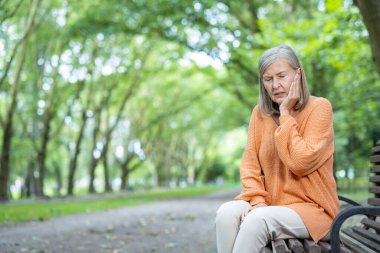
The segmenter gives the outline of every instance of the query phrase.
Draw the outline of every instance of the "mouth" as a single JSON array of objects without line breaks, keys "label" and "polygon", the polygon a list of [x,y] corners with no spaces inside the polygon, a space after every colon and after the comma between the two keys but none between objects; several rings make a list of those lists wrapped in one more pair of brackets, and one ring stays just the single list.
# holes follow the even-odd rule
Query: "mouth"
[{"label": "mouth", "polygon": [[284,92],[277,92],[273,94],[275,97],[280,97],[286,95],[286,93]]}]

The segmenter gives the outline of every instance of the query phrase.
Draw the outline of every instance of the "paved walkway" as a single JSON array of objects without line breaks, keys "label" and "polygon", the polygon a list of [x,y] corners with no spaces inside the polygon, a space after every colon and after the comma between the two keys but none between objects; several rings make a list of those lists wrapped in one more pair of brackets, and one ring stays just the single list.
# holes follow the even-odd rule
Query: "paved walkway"
[{"label": "paved walkway", "polygon": [[172,253],[176,252],[187,253],[216,253],[214,223],[215,213],[220,204],[231,199],[238,194],[239,189],[230,189],[201,196],[176,200],[169,200],[132,207],[128,207],[95,213],[71,215],[40,222],[30,222],[0,226],[0,253],[7,253],[26,252],[31,253],[130,253]]}]

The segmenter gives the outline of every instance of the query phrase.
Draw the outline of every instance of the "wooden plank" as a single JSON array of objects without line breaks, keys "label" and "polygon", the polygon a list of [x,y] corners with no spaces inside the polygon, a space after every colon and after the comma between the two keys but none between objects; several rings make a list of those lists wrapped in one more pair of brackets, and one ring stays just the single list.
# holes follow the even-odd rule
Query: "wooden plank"
[{"label": "wooden plank", "polygon": [[380,186],[372,186],[374,187],[370,187],[369,190],[370,193],[379,194],[380,194]]},{"label": "wooden plank", "polygon": [[369,198],[368,200],[368,204],[374,206],[380,206],[380,199],[378,198]]},{"label": "wooden plank", "polygon": [[376,183],[380,183],[380,175],[374,175],[376,176],[372,176],[369,178],[370,182]]},{"label": "wooden plank", "polygon": [[298,239],[288,239],[288,245],[290,250],[294,253],[303,253],[305,252],[302,244]]},{"label": "wooden plank", "polygon": [[[322,241],[321,241],[319,242],[318,243],[318,244],[321,248],[322,253],[331,253],[331,247],[330,243]],[[340,253],[353,253],[353,251],[352,251],[346,247],[345,248],[342,244],[341,247],[341,249]]]},{"label": "wooden plank", "polygon": [[370,168],[370,170],[371,173],[377,173],[375,174],[380,173],[380,165],[376,165]]},{"label": "wooden plank", "polygon": [[304,247],[306,251],[306,252],[311,253],[321,253],[321,249],[319,245],[317,245],[314,241],[307,239],[306,238],[303,242]]},{"label": "wooden plank", "polygon": [[341,252],[339,253],[355,253],[346,247],[341,247]]},{"label": "wooden plank", "polygon": [[365,218],[361,220],[361,223],[365,226],[373,229],[378,233],[380,233],[380,223],[379,221],[375,221],[367,218]]},{"label": "wooden plank", "polygon": [[287,247],[287,246],[284,240],[280,239],[278,240],[276,240],[272,241],[272,246],[273,252],[278,253],[291,253]]},{"label": "wooden plank", "polygon": [[356,233],[351,229],[343,229],[342,232],[352,238],[369,248],[376,251],[376,250],[380,249],[380,245],[377,243],[373,241],[369,240],[366,238]]},{"label": "wooden plank", "polygon": [[355,233],[359,234],[365,238],[366,238],[374,242],[379,244],[379,250],[380,248],[380,235],[377,234],[361,227],[354,227],[352,228]]},{"label": "wooden plank", "polygon": [[379,153],[380,151],[380,146],[378,145],[379,146],[374,146],[371,150],[372,154]]},{"label": "wooden plank", "polygon": [[349,236],[344,233],[341,233],[340,236],[342,243],[343,241],[344,246],[350,250],[355,253],[379,253],[367,247],[356,240]]},{"label": "wooden plank", "polygon": [[374,155],[370,156],[370,162],[375,163],[380,163],[380,155]]},{"label": "wooden plank", "polygon": [[260,252],[261,253],[272,253],[272,250],[268,247],[263,248]]},{"label": "wooden plank", "polygon": [[331,253],[331,246],[330,244],[326,242],[321,241],[319,242],[318,243],[319,247],[320,245],[321,251],[323,253]]}]

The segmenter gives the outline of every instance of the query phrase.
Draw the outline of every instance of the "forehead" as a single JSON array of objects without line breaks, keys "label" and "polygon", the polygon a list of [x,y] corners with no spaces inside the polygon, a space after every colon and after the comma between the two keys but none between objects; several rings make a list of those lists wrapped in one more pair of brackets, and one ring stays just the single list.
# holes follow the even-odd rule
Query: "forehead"
[{"label": "forehead", "polygon": [[264,71],[263,76],[274,75],[278,74],[280,72],[286,72],[292,70],[292,68],[288,62],[284,60],[280,59],[278,59],[268,66],[266,70]]}]

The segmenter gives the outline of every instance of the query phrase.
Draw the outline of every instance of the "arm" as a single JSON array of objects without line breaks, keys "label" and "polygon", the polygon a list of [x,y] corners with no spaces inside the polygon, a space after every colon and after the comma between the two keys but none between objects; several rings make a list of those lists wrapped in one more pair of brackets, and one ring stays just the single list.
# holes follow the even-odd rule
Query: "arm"
[{"label": "arm", "polygon": [[257,146],[255,135],[256,126],[255,128],[257,117],[254,116],[258,114],[258,106],[253,111],[250,121],[249,125],[248,134],[248,139],[247,143],[240,165],[240,174],[242,186],[243,187],[242,192],[235,198],[250,202],[251,206],[261,203],[270,204],[270,198],[269,193],[265,190],[264,179],[264,175],[262,175],[261,168],[258,158]]},{"label": "arm", "polygon": [[322,99],[312,110],[309,114],[303,135],[300,134],[298,130],[298,125],[295,119],[289,115],[280,115],[280,126],[276,129],[275,136],[275,142],[278,153],[282,162],[295,174],[299,176],[304,176],[310,174],[323,165],[326,161],[332,157],[334,151],[333,136],[333,117],[331,105],[327,99]]}]

